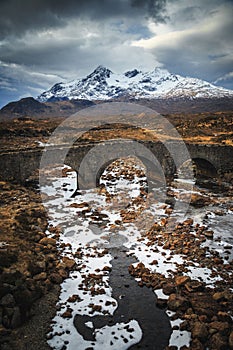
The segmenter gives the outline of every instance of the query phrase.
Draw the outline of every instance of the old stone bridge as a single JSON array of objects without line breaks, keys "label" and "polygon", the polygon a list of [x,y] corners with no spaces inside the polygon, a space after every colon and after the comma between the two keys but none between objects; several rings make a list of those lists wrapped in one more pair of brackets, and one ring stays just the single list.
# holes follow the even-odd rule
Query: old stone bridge
[{"label": "old stone bridge", "polygon": [[43,153],[43,148],[25,149],[0,152],[0,176],[1,180],[25,183],[29,177],[38,173],[38,169],[47,166],[53,167],[58,164],[67,164],[77,171],[78,175],[78,187],[87,188],[98,184],[100,176],[109,164],[116,159],[129,156],[136,156],[143,162],[147,170],[147,174],[152,174],[152,177],[156,177],[173,176],[182,165],[189,160],[192,159],[196,165],[198,171],[205,175],[212,176],[222,175],[233,171],[233,147],[225,145],[186,144],[185,146],[178,141],[172,141],[165,143],[160,142],[144,141],[137,142],[129,140],[128,141],[111,140],[100,143],[88,143],[77,145],[70,147],[65,146],[47,147]]}]

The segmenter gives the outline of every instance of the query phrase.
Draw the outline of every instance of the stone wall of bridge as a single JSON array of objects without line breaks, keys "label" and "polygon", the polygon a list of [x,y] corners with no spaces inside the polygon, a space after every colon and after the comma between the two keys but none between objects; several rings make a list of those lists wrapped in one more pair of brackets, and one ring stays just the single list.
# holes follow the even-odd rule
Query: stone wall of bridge
[{"label": "stone wall of bridge", "polygon": [[[70,149],[65,150],[66,156],[64,162],[78,172],[83,159],[86,159],[85,166],[83,167],[81,176],[87,178],[86,182],[94,180],[88,178],[89,174],[94,174],[98,177],[110,162],[121,156],[133,155],[138,156],[149,170],[152,166],[154,171],[160,176],[161,172],[167,176],[173,175],[182,164],[190,157],[193,159],[202,159],[211,163],[219,174],[233,172],[233,147],[224,145],[187,144],[188,153],[183,151],[183,147],[180,146],[179,142],[170,142],[168,146],[169,150],[160,142],[155,143],[150,141],[144,142],[137,142],[145,148],[149,150],[142,153],[140,148],[135,148],[131,141],[127,142],[123,142],[121,150],[119,154],[119,148],[114,149],[115,145],[113,141],[109,142],[105,142],[105,147],[99,146],[98,158],[92,150],[96,148],[97,144],[93,144],[77,145]],[[16,151],[8,151],[0,153],[0,179],[7,181],[15,181],[23,183],[34,173],[38,171],[40,164],[43,149],[28,149]],[[52,148],[50,156],[51,162],[60,151],[60,148]]]}]

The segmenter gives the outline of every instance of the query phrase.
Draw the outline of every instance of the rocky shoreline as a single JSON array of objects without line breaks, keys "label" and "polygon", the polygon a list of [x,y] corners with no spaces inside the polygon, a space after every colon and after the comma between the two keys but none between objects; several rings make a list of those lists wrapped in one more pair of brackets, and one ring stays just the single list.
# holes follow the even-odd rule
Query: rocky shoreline
[{"label": "rocky shoreline", "polygon": [[[40,341],[45,343],[50,321],[56,311],[56,302],[59,294],[60,284],[69,272],[69,267],[60,261],[60,254],[56,246],[56,240],[47,237],[46,230],[48,227],[47,215],[45,210],[41,203],[40,195],[34,188],[26,188],[16,184],[0,182],[0,200],[1,204],[0,213],[1,218],[0,225],[0,263],[1,267],[0,286],[0,349],[26,349],[33,348],[33,338],[36,337],[35,330],[40,332],[40,327],[44,327],[43,337]],[[43,314],[47,324],[44,326],[44,320],[38,321],[38,314]],[[41,310],[39,306],[42,302],[43,310]],[[29,330],[35,324],[33,332]],[[54,231],[51,226],[49,231]],[[53,234],[56,236],[56,229]]]}]

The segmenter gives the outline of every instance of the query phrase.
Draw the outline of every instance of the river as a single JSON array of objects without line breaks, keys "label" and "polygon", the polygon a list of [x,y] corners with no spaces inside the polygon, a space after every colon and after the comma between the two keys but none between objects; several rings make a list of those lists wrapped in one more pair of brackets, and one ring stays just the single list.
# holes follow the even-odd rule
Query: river
[{"label": "river", "polygon": [[[193,222],[190,227],[190,236],[194,236],[194,229],[202,227],[206,232],[206,238],[199,242],[200,248],[205,250],[207,258],[218,254],[226,265],[233,257],[233,211],[233,201],[228,192],[230,187],[220,187],[213,184],[208,189],[192,183],[192,187],[174,181],[168,184],[166,190],[170,195],[164,200],[161,189],[155,185],[153,202],[148,206],[147,199],[147,184],[144,169],[132,159],[114,161],[102,175],[100,188],[83,191],[75,191],[76,175],[67,166],[63,167],[63,177],[54,176],[54,180],[42,189],[45,207],[47,207],[50,219],[50,225],[59,227],[61,233],[57,244],[62,256],[75,260],[76,264],[74,270],[62,284],[57,313],[52,323],[52,331],[48,336],[48,342],[52,349],[61,350],[90,350],[109,349],[116,350],[137,349],[162,350],[168,345],[179,348],[190,345],[191,333],[187,330],[179,330],[179,325],[184,321],[178,317],[174,318],[174,312],[158,306],[156,302],[157,298],[164,300],[168,299],[159,285],[155,289],[140,285],[140,278],[130,275],[129,266],[135,268],[141,264],[152,273],[159,274],[165,279],[171,279],[176,272],[183,273],[192,280],[199,281],[212,288],[225,277],[211,265],[204,265],[198,260],[192,261],[176,250],[167,249],[164,242],[160,245],[151,245],[150,237],[145,234],[155,222],[162,226],[169,217],[172,223],[176,218],[176,223],[191,218]],[[188,205],[185,198],[191,193],[200,200]],[[187,203],[174,211],[174,198],[181,203]],[[207,237],[207,233],[213,231],[213,237]],[[162,239],[158,234],[158,240]]]}]

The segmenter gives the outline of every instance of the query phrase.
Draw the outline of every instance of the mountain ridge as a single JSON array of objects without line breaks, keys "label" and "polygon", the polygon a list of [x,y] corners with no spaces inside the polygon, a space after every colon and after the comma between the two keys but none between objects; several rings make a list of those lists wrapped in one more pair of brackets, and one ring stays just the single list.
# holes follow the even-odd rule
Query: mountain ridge
[{"label": "mountain ridge", "polygon": [[186,98],[190,99],[209,98],[218,98],[233,97],[233,90],[229,90],[212,84],[206,81],[197,78],[185,77],[171,73],[167,70],[162,68],[156,68],[150,72],[144,72],[141,70],[133,69],[121,74],[115,73],[103,66],[98,66],[95,70],[84,78],[76,79],[66,83],[57,83],[48,90],[39,95],[37,99],[40,102],[44,102],[68,100],[82,99],[91,100],[109,100],[117,98],[152,99],[167,99]]},{"label": "mountain ridge", "polygon": [[8,120],[20,117],[48,118],[53,117],[67,117],[80,110],[94,105],[99,103],[112,102],[127,102],[140,104],[153,109],[162,114],[177,113],[195,113],[210,112],[233,111],[233,91],[218,87],[199,79],[193,78],[186,78],[170,73],[166,69],[156,68],[151,72],[143,72],[137,69],[133,69],[121,74],[116,74],[106,67],[98,66],[94,71],[85,77],[80,79],[76,79],[68,83],[58,83],[52,86],[52,88],[44,92],[36,99],[32,97],[27,97],[17,101],[10,102],[0,110],[0,120]]}]

